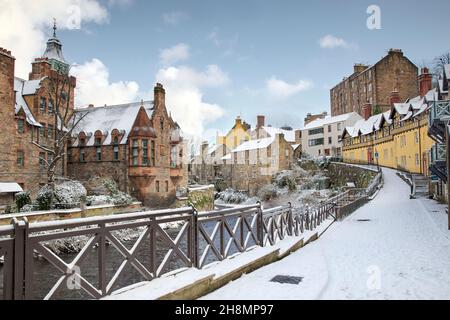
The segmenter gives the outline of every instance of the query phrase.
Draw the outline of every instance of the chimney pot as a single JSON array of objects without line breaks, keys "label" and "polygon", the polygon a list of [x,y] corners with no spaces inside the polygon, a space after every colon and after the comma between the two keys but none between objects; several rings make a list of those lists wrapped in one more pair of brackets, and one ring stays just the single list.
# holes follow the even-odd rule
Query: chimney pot
[{"label": "chimney pot", "polygon": [[257,128],[260,128],[265,126],[265,116],[263,115],[258,115],[257,118]]},{"label": "chimney pot", "polygon": [[420,96],[423,97],[425,96],[427,92],[431,90],[432,86],[432,76],[429,72],[429,69],[425,67],[421,69],[421,73],[418,77],[419,89]]},{"label": "chimney pot", "polygon": [[363,115],[365,120],[367,121],[372,115],[372,105],[368,100],[365,105],[363,107]]},{"label": "chimney pot", "polygon": [[161,83],[157,83],[154,89],[154,103],[156,108],[160,106],[163,107],[165,107],[165,89],[164,89],[162,84]]}]

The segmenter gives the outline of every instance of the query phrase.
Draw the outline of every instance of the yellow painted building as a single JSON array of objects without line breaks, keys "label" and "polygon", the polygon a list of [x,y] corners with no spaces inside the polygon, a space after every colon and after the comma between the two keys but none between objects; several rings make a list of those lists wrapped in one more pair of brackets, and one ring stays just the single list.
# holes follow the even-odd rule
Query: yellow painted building
[{"label": "yellow painted building", "polygon": [[366,120],[360,120],[352,127],[346,128],[342,136],[343,146],[343,161],[349,163],[378,164],[382,166],[425,175],[429,176],[430,151],[435,142],[427,136],[428,126],[428,119],[429,107],[427,101],[433,97],[433,90],[423,98],[417,97],[405,103],[395,103],[390,111],[370,117]]},{"label": "yellow painted building", "polygon": [[226,145],[228,149],[232,150],[236,148],[243,143],[247,141],[251,140],[251,134],[250,130],[251,126],[244,121],[238,116],[236,119],[235,124],[231,130],[224,136],[218,136],[216,140],[216,145]]}]

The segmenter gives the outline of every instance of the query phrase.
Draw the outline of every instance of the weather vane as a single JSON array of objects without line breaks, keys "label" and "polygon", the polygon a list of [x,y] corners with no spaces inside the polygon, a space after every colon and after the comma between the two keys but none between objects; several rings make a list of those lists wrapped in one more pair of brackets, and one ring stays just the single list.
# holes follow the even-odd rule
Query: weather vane
[{"label": "weather vane", "polygon": [[54,23],[53,30],[54,30],[53,37],[56,38],[56,28],[57,30],[56,22],[56,18],[53,18]]}]

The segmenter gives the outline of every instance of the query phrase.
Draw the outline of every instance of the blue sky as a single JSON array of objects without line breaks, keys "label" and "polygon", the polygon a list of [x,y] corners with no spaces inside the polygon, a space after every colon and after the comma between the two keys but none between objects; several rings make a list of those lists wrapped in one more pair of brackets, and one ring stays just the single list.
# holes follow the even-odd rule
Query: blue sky
[{"label": "blue sky", "polygon": [[[215,106],[223,112],[201,122],[202,130],[227,131],[239,113],[246,121],[255,124],[257,114],[266,114],[268,123],[280,126],[286,124],[296,127],[302,126],[304,116],[309,112],[329,111],[329,89],[345,76],[351,74],[354,62],[372,64],[385,55],[388,48],[401,48],[407,57],[419,65],[429,62],[436,56],[450,50],[450,45],[442,40],[446,33],[446,23],[450,5],[449,1],[366,1],[362,0],[318,1],[194,0],[150,1],[128,0],[97,1],[108,12],[108,17],[100,22],[94,19],[83,21],[81,31],[59,30],[59,36],[63,40],[66,59],[81,64],[96,58],[107,68],[110,82],[136,82],[140,88],[134,98],[147,98],[161,71],[184,66],[197,73],[204,73],[209,65],[216,65],[224,79],[215,85],[208,85],[208,76],[202,84],[192,85],[201,95],[201,101]],[[381,8],[381,30],[370,30],[366,27],[367,7],[374,4]],[[187,53],[176,61],[162,62],[161,51],[180,44],[186,45]],[[290,86],[287,92],[270,92],[268,83],[271,79]],[[330,36],[341,41],[339,46],[324,48],[320,46],[319,40],[326,36]],[[168,95],[177,94],[175,87]],[[208,113],[209,109],[198,109]]]}]

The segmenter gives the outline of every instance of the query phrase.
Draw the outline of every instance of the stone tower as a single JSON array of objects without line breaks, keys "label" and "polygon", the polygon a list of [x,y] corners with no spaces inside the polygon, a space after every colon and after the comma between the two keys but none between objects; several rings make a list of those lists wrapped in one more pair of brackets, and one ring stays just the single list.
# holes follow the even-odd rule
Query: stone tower
[{"label": "stone tower", "polygon": [[7,49],[0,48],[0,122],[2,125],[2,132],[0,135],[0,172],[9,172],[13,161],[13,155],[10,147],[11,139],[15,133],[15,103],[14,80],[15,59],[11,54],[11,52],[6,50]]}]

